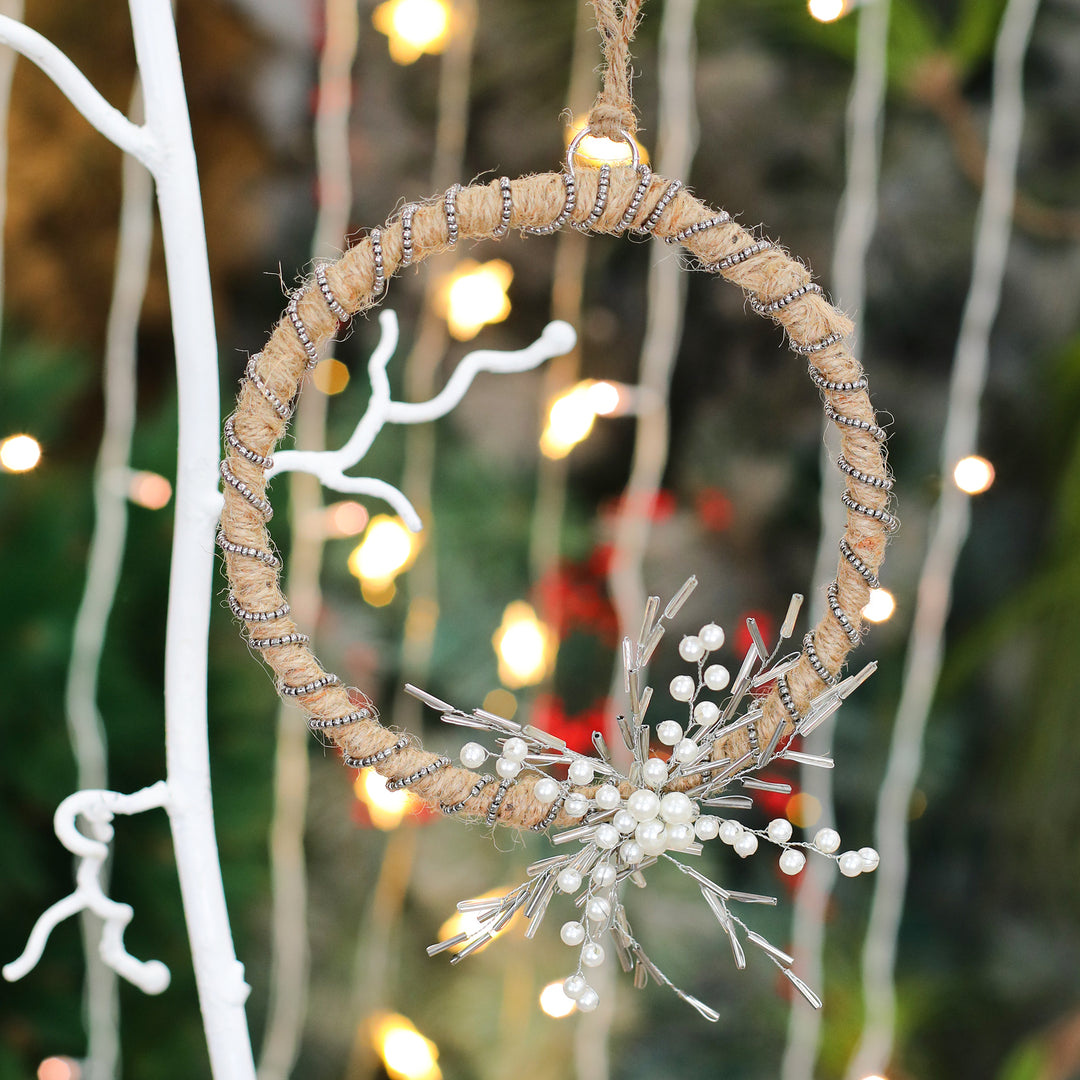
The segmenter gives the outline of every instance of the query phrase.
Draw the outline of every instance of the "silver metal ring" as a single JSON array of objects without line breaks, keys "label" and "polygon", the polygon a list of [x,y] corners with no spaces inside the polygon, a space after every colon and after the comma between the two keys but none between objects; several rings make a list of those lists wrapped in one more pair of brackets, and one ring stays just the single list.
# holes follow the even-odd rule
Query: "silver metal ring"
[{"label": "silver metal ring", "polygon": [[347,754],[343,754],[343,761],[348,767],[359,768],[367,768],[372,767],[390,758],[408,746],[410,739],[408,735],[400,737],[393,745],[361,759],[354,758]]},{"label": "silver metal ring", "polygon": [[280,558],[273,552],[234,543],[226,538],[223,532],[219,531],[216,537],[216,544],[230,554],[251,558],[260,561],[275,570],[281,569],[282,564]]},{"label": "silver metal ring", "polygon": [[446,756],[440,756],[430,763],[406,777],[390,781],[386,784],[386,790],[391,792],[403,789],[424,778],[438,771],[451,765],[451,759]]},{"label": "silver metal ring", "polygon": [[347,322],[350,318],[349,314],[336,298],[328,284],[326,277],[326,263],[320,263],[317,267],[315,273],[317,283],[329,310],[341,323]]},{"label": "silver metal ring", "polygon": [[835,462],[839,469],[860,482],[873,487],[887,491],[891,491],[894,484],[893,478],[888,476],[882,477],[871,476],[854,467],[844,456],[840,455]]},{"label": "silver metal ring", "polygon": [[[581,143],[590,133],[587,125],[572,138],[567,150],[565,162],[567,170],[573,174],[574,170],[573,159]],[[631,160],[630,167],[638,170],[640,163],[640,154],[636,140],[627,130],[623,129],[619,131],[621,137],[628,145],[631,152]]]},{"label": "silver metal ring", "polygon": [[682,243],[699,233],[706,231],[716,226],[730,222],[730,214],[726,211],[720,211],[717,215],[702,221],[698,222],[674,235],[665,238],[665,242],[669,244]]},{"label": "silver metal ring", "polygon": [[327,673],[305,684],[295,686],[287,684],[283,680],[278,682],[277,688],[279,695],[295,697],[307,696],[327,687],[341,684],[340,677],[332,673]]},{"label": "silver metal ring", "polygon": [[512,195],[509,177],[503,176],[499,178],[500,192],[502,200],[502,207],[499,225],[492,231],[492,237],[498,239],[505,238],[508,234],[513,209],[512,202]]},{"label": "silver metal ring", "polygon": [[466,797],[455,804],[450,805],[444,804],[440,804],[440,809],[444,815],[451,815],[459,813],[468,803],[480,793],[485,786],[494,781],[495,777],[490,774],[483,774]]},{"label": "silver metal ring", "polygon": [[249,638],[248,643],[252,648],[263,649],[296,645],[307,645],[310,641],[310,637],[306,634],[297,632],[285,635],[267,638]]},{"label": "silver metal ring", "polygon": [[235,476],[229,468],[227,461],[223,460],[219,463],[219,471],[223,481],[233,488],[254,508],[261,513],[267,522],[271,520],[274,512],[271,503],[266,499],[256,494],[246,483]]},{"label": "silver metal ring", "polygon": [[859,645],[861,638],[860,631],[851,621],[841,608],[838,601],[838,583],[834,580],[827,589],[827,599],[831,612],[844,630],[853,645]]},{"label": "silver metal ring", "polygon": [[644,235],[652,233],[666,209],[683,185],[681,180],[676,179],[671,181],[655,205],[653,209],[643,224],[634,230],[637,234]]},{"label": "silver metal ring", "polygon": [[830,403],[826,402],[824,407],[825,414],[833,423],[861,431],[869,435],[879,442],[885,442],[887,435],[884,429],[871,422],[848,416],[837,411]]},{"label": "silver metal ring", "polygon": [[849,563],[867,582],[871,588],[880,588],[879,579],[869,567],[852,549],[845,538],[839,541],[839,548],[843,556]]},{"label": "silver metal ring", "polygon": [[286,309],[286,313],[307,356],[307,369],[311,370],[319,361],[319,353],[309,334],[305,324],[298,313],[298,302],[302,298],[304,290],[300,288],[292,294]]},{"label": "silver metal ring", "polygon": [[813,630],[804,635],[802,642],[804,654],[819,678],[825,683],[830,686],[836,685],[839,680],[837,676],[829,673],[816,653]]},{"label": "silver metal ring", "polygon": [[233,614],[247,622],[265,622],[274,621],[288,615],[291,609],[289,604],[286,600],[279,608],[268,612],[255,612],[243,607],[231,592],[227,596],[227,602]]},{"label": "silver metal ring", "polygon": [[291,418],[293,411],[293,404],[282,402],[267,385],[259,375],[257,371],[257,362],[260,354],[255,354],[249,358],[245,368],[245,378],[261,393],[281,419],[287,421]]},{"label": "silver metal ring", "polygon": [[266,469],[272,468],[273,458],[269,455],[261,455],[252,450],[243,443],[235,433],[234,422],[234,414],[225,419],[224,428],[224,436],[226,441],[238,454],[259,467]]}]

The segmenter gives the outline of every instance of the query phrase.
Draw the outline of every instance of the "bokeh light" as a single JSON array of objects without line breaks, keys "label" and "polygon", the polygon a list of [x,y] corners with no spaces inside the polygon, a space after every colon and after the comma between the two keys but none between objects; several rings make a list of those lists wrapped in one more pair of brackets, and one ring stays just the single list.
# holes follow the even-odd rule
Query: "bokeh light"
[{"label": "bokeh light", "polygon": [[450,31],[450,9],[445,0],[388,0],[375,8],[371,18],[376,29],[387,36],[391,59],[400,64],[410,64],[425,53],[434,54],[443,51]]},{"label": "bokeh light", "polygon": [[815,20],[822,22],[831,22],[838,19],[849,11],[852,5],[846,0],[808,0],[808,11]]},{"label": "bokeh light", "polygon": [[495,688],[485,696],[482,707],[486,711],[507,719],[513,719],[518,707],[518,701],[514,694],[504,688]]},{"label": "bokeh light", "polygon": [[341,361],[331,358],[321,360],[312,371],[312,382],[319,391],[327,395],[335,395],[341,393],[348,385],[350,378],[349,368]]},{"label": "bokeh light", "polygon": [[82,1071],[79,1063],[72,1058],[55,1056],[44,1059],[39,1065],[36,1074],[38,1080],[79,1080],[82,1075]]},{"label": "bokeh light", "polygon": [[325,535],[329,538],[345,538],[361,534],[367,526],[370,516],[366,508],[361,504],[352,500],[343,500],[326,506],[322,512]]},{"label": "bokeh light", "polygon": [[471,340],[486,325],[503,321],[508,317],[511,307],[507,292],[514,275],[511,265],[500,258],[480,264],[472,260],[461,261],[446,286],[443,302],[449,330],[453,337],[462,341]]},{"label": "bokeh light", "polygon": [[[606,164],[614,166],[630,165],[632,161],[632,152],[630,146],[623,140],[611,140],[586,134],[581,140],[574,153],[574,161],[576,166],[588,168],[598,168]],[[582,118],[574,123],[566,132],[566,147],[579,135],[586,125],[588,119]],[[649,163],[649,153],[638,140],[634,138],[641,163]]]},{"label": "bokeh light", "polygon": [[548,422],[540,441],[540,448],[543,454],[552,459],[559,459],[566,456],[573,447],[589,436],[597,415],[610,415],[618,411],[624,400],[618,385],[605,381],[583,380],[555,399],[550,408]]},{"label": "bokeh light", "polygon": [[896,608],[896,602],[894,596],[889,590],[882,588],[876,588],[870,590],[870,598],[868,602],[862,609],[861,613],[864,618],[873,623],[882,623],[891,618]]},{"label": "bokeh light", "polygon": [[372,824],[380,830],[388,831],[397,827],[405,816],[421,809],[425,805],[421,799],[407,790],[388,791],[386,779],[373,769],[362,769],[354,782],[354,791],[356,796],[367,808]]},{"label": "bokeh light", "polygon": [[989,489],[995,479],[995,471],[993,466],[986,458],[976,455],[970,455],[958,461],[953,470],[953,478],[957,487],[966,494],[973,495],[982,493]]},{"label": "bokeh light", "polygon": [[166,477],[150,471],[136,471],[131,474],[128,486],[128,497],[131,502],[145,508],[155,510],[164,508],[169,502],[172,496],[172,485]]},{"label": "bokeh light", "polygon": [[23,472],[31,470],[39,463],[41,456],[41,445],[32,437],[25,434],[17,434],[4,439],[0,446],[0,465],[7,472]]},{"label": "bokeh light", "polygon": [[441,1080],[441,1071],[437,1065],[438,1051],[435,1043],[421,1035],[410,1021],[400,1014],[382,1013],[373,1018],[371,1025],[372,1041],[381,1058],[387,1072],[393,1080]]},{"label": "bokeh light", "polygon": [[554,655],[554,637],[549,628],[539,620],[531,605],[523,601],[513,601],[504,610],[502,622],[492,639],[498,659],[499,678],[507,687],[516,688],[540,682],[546,675]]},{"label": "bokeh light", "polygon": [[370,522],[362,540],[349,556],[347,565],[350,572],[359,579],[365,600],[374,606],[383,606],[391,601],[396,592],[395,578],[412,564],[419,549],[419,538],[409,530],[399,518],[386,515],[376,515]]},{"label": "bokeh light", "polygon": [[785,815],[792,824],[801,828],[809,828],[816,824],[821,818],[822,810],[821,802],[814,796],[804,792],[800,792],[793,795],[788,799],[785,809]]},{"label": "bokeh light", "polygon": [[559,1019],[564,1018],[572,1014],[576,1008],[575,1002],[565,994],[561,980],[556,980],[546,985],[542,990],[539,996],[539,1003],[542,1010],[547,1016]]}]

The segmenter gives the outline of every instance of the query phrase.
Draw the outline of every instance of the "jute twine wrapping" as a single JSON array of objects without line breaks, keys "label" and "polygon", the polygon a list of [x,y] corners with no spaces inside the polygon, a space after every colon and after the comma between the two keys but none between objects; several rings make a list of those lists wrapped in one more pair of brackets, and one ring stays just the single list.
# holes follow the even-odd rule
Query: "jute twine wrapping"
[{"label": "jute twine wrapping", "polygon": [[596,99],[589,116],[589,130],[592,135],[620,142],[624,132],[632,136],[637,131],[636,113],[632,102],[630,56],[629,46],[634,37],[639,19],[642,0],[592,0],[604,53],[602,88]]},{"label": "jute twine wrapping", "polygon": [[[401,734],[379,724],[369,699],[359,691],[332,686],[290,699],[314,718],[330,719],[352,713],[365,703],[374,718],[325,730],[326,736],[352,758],[361,759],[393,746]],[[806,267],[775,245],[721,271],[721,275],[766,305],[811,281]],[[291,321],[283,316],[254,364],[259,378],[284,403],[299,394],[308,359]],[[335,298],[352,315],[375,307],[373,246],[365,237],[324,271]],[[225,562],[233,596],[247,612],[275,612],[286,601],[279,582],[280,570],[254,558],[226,553]],[[851,322],[819,294],[809,291],[774,313],[795,345],[811,345],[831,335],[851,332]],[[547,173],[511,181],[513,228],[548,226],[564,211],[565,189],[561,174]],[[234,417],[234,432],[246,448],[268,456],[285,433],[286,422],[248,379],[243,380]],[[457,226],[460,239],[495,240],[504,205],[498,181],[462,188],[457,196]],[[267,551],[273,548],[262,514],[232,487],[226,484],[222,529],[229,542]],[[757,238],[730,220],[688,236],[683,244],[703,264],[712,264],[753,245]],[[442,199],[418,206],[412,219],[413,262],[419,262],[452,246]],[[309,648],[298,644],[257,650],[283,683],[301,687],[327,674]],[[520,828],[538,825],[550,810],[531,796],[538,775],[525,772],[507,789],[496,814],[497,823]],[[444,767],[414,782],[409,789],[431,803],[451,806],[465,800],[480,778],[464,768]],[[885,525],[867,514],[849,510],[844,537],[855,555],[875,574],[882,561],[886,540]],[[888,477],[883,444],[862,429],[838,424],[844,456],[869,479]],[[298,294],[297,311],[315,345],[321,348],[340,327],[315,281]],[[611,169],[608,203],[592,231],[616,234],[640,180],[633,168]],[[682,188],[655,224],[654,234],[669,238],[718,213]],[[854,643],[830,609],[813,632],[818,660],[830,674],[838,673]],[[856,382],[863,373],[860,365],[840,339],[808,356],[813,368],[831,382]],[[854,629],[870,594],[866,579],[843,557],[837,571],[837,602]],[[388,779],[406,778],[438,759],[412,738],[408,746],[375,766]],[[786,682],[796,708],[801,711],[825,686],[804,653]],[[841,415],[875,425],[875,415],[866,391],[824,391],[825,401]],[[227,446],[227,467],[257,496],[266,496],[264,470]],[[579,223],[589,215],[597,194],[598,170],[579,168],[575,173],[578,195],[571,219]],[[757,726],[759,743],[766,744],[779,723],[791,733],[790,715],[773,688]],[[387,281],[401,267],[402,229],[397,219],[381,228],[382,254]],[[847,477],[851,498],[871,510],[886,510],[889,491]],[[250,636],[262,639],[290,634],[298,629],[288,616],[245,624]],[[655,175],[632,223],[642,225],[670,182]],[[462,807],[464,816],[486,815],[499,786],[491,782]],[[740,732],[715,747],[715,757],[737,758],[749,748],[745,733]],[[554,825],[570,821],[560,814]]]}]

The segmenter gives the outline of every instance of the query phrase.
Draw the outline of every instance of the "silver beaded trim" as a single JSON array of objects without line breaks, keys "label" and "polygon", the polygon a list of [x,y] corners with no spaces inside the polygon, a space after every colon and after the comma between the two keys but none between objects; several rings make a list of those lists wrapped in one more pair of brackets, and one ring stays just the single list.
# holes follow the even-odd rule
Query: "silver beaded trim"
[{"label": "silver beaded trim", "polygon": [[872,508],[858,502],[845,490],[841,495],[841,499],[850,510],[881,522],[889,533],[893,533],[900,527],[900,520],[885,510]]},{"label": "silver beaded trim", "polygon": [[250,505],[261,513],[267,522],[271,520],[274,512],[271,504],[268,500],[257,495],[250,487],[231,472],[226,461],[222,460],[219,465],[219,472],[225,483],[234,488]]},{"label": "silver beaded trim", "polygon": [[448,244],[451,248],[457,244],[459,234],[456,203],[458,193],[462,190],[461,185],[455,183],[446,192],[444,196],[444,209],[448,233]]},{"label": "silver beaded trim", "polygon": [[261,649],[308,644],[311,640],[307,634],[296,632],[285,635],[261,639],[249,638],[248,643],[252,648]]},{"label": "silver beaded trim", "polygon": [[257,362],[260,354],[256,354],[250,357],[245,368],[245,378],[261,393],[281,419],[288,421],[293,414],[293,406],[281,401],[260,377],[257,371]]},{"label": "silver beaded trim", "polygon": [[266,469],[272,468],[273,458],[269,455],[260,455],[249,448],[235,435],[234,416],[230,415],[224,422],[224,436],[226,441],[238,454],[259,467]]},{"label": "silver beaded trim", "polygon": [[576,187],[573,172],[564,172],[561,177],[565,190],[565,199],[563,207],[558,216],[548,225],[536,227],[527,227],[521,231],[527,234],[538,235],[550,235],[560,230],[570,218],[576,204]]},{"label": "silver beaded trim", "polygon": [[354,758],[346,753],[343,754],[343,761],[348,767],[357,768],[367,768],[372,767],[400,752],[409,744],[410,739],[407,735],[402,737],[393,745],[361,759]]},{"label": "silver beaded trim", "polygon": [[223,532],[219,531],[216,537],[216,544],[230,554],[251,558],[262,562],[273,569],[278,570],[282,565],[280,558],[272,552],[234,543],[226,538]]},{"label": "silver beaded trim", "polygon": [[601,167],[597,183],[597,195],[592,209],[585,221],[578,223],[573,223],[573,227],[582,232],[587,232],[595,226],[606,208],[609,194],[609,182],[611,167],[605,164]]},{"label": "silver beaded trim", "polygon": [[841,608],[838,601],[838,584],[835,580],[827,588],[827,600],[832,613],[844,630],[853,645],[858,645],[860,641],[860,633],[858,628],[854,625]]},{"label": "silver beaded trim", "polygon": [[761,751],[756,726],[752,719],[745,724],[745,729],[749,744],[750,749],[756,758],[760,757]]},{"label": "silver beaded trim", "polygon": [[403,207],[400,218],[402,237],[402,257],[399,265],[402,269],[412,263],[414,255],[412,236],[412,219],[420,204],[410,203]]},{"label": "silver beaded trim", "polygon": [[743,262],[760,253],[770,250],[773,246],[770,241],[763,240],[757,242],[742,250],[732,254],[712,264],[708,264],[703,268],[711,272],[721,272]]},{"label": "silver beaded trim", "polygon": [[308,358],[307,369],[311,370],[319,361],[319,355],[318,350],[312,341],[305,325],[298,313],[298,303],[303,295],[303,288],[297,290],[292,294],[286,310],[287,315]]},{"label": "silver beaded trim", "polygon": [[785,675],[781,675],[776,679],[778,695],[781,701],[797,729],[802,723],[804,718],[799,712],[790,693]]},{"label": "silver beaded trim", "polygon": [[[367,720],[372,718],[372,710],[366,707],[342,716],[333,718],[309,717],[308,722],[309,728],[314,731],[340,727]],[[404,748],[408,741],[408,735],[399,740],[400,746],[396,748]]]},{"label": "silver beaded trim", "polygon": [[545,831],[556,819],[567,796],[564,792],[553,803],[544,819],[531,827],[531,831],[538,832]]},{"label": "silver beaded trim", "polygon": [[336,674],[327,673],[305,684],[296,686],[287,684],[283,681],[279,681],[277,688],[280,695],[296,697],[309,695],[329,686],[341,685],[341,679]]},{"label": "silver beaded trim", "polygon": [[719,225],[731,222],[730,214],[726,211],[722,211],[713,217],[696,223],[674,235],[664,238],[668,244],[683,243],[694,235],[708,230]]},{"label": "silver beaded trim", "polygon": [[888,491],[892,490],[894,482],[892,477],[875,477],[858,470],[842,455],[837,458],[836,464],[838,468],[860,482],[876,488]]},{"label": "silver beaded trim", "polygon": [[486,817],[486,826],[493,827],[497,819],[499,808],[505,796],[506,792],[513,782],[511,779],[502,779],[488,809]]},{"label": "silver beaded trim", "polygon": [[268,612],[257,612],[244,608],[236,599],[234,595],[230,592],[227,597],[227,602],[233,614],[247,622],[265,622],[274,621],[288,615],[291,609],[289,604],[286,600],[279,608]]},{"label": "silver beaded trim", "polygon": [[879,579],[867,565],[851,548],[846,539],[840,539],[839,546],[841,553],[852,566],[867,582],[871,588],[880,588]]},{"label": "silver beaded trim", "polygon": [[636,217],[646,193],[651,185],[652,175],[650,167],[644,163],[636,167],[640,179],[633,196],[620,221],[619,230],[625,230],[631,228],[633,222]]},{"label": "silver beaded trim", "polygon": [[884,442],[888,436],[885,430],[873,423],[839,413],[830,403],[826,402],[824,409],[826,415],[831,422],[865,432],[880,442]]},{"label": "silver beaded trim", "polygon": [[386,790],[391,792],[403,789],[424,778],[438,771],[451,765],[451,758],[442,755],[434,761],[406,777],[387,782]]},{"label": "silver beaded trim", "polygon": [[502,207],[499,225],[492,232],[493,238],[501,239],[507,236],[512,215],[512,195],[509,177],[503,176],[499,178],[500,192],[502,200]]},{"label": "silver beaded trim", "polygon": [[811,380],[820,388],[828,391],[841,392],[852,392],[866,390],[868,386],[868,381],[865,375],[860,376],[856,381],[836,381],[828,380],[812,367],[807,370]]},{"label": "silver beaded trim", "polygon": [[350,318],[349,314],[336,298],[328,284],[326,277],[326,264],[320,263],[317,267],[315,273],[317,283],[327,305],[332,314],[341,322],[347,322]]},{"label": "silver beaded trim", "polygon": [[681,180],[672,180],[643,224],[634,231],[642,235],[650,234],[656,226],[666,209],[683,185]]},{"label": "silver beaded trim", "polygon": [[483,774],[465,798],[455,804],[450,805],[440,804],[440,809],[444,815],[448,816],[459,813],[467,804],[467,803],[478,795],[486,785],[494,781],[495,777],[490,774]]},{"label": "silver beaded trim", "polygon": [[811,355],[825,349],[842,341],[844,336],[841,332],[833,332],[815,342],[808,344],[802,344],[789,340],[789,348],[793,351],[801,355]]},{"label": "silver beaded trim", "polygon": [[823,290],[819,283],[809,282],[770,302],[764,302],[755,297],[750,298],[750,305],[757,314],[764,316],[771,316],[796,300],[809,294],[821,294]]},{"label": "silver beaded trim", "polygon": [[372,289],[372,299],[379,299],[385,291],[386,285],[385,270],[381,239],[381,229],[375,227],[371,232],[370,237],[374,262],[374,281]]},{"label": "silver beaded trim", "polygon": [[816,653],[813,631],[807,631],[802,641],[803,651],[807,659],[818,676],[823,682],[830,686],[836,685],[839,680],[837,676],[829,673]]}]

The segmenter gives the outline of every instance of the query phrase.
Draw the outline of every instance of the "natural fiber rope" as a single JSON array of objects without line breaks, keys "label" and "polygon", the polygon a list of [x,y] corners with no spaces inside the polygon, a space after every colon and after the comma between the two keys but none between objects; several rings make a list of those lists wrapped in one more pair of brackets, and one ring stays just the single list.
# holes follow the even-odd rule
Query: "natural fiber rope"
[{"label": "natural fiber rope", "polygon": [[588,130],[592,135],[618,141],[622,139],[624,132],[632,136],[637,130],[636,114],[632,99],[631,86],[632,77],[629,46],[634,37],[643,0],[592,0],[596,14],[597,28],[602,38],[604,61],[602,88],[590,112]]},{"label": "natural fiber rope", "polygon": [[[310,361],[309,343],[320,349],[340,328],[322,283],[344,310],[355,315],[375,307],[377,291],[403,266],[402,224],[399,218],[380,228],[378,249],[365,237],[296,293],[261,353],[251,358],[226,441],[227,469],[245,488],[225,484],[222,523],[231,606],[257,644],[257,651],[312,718],[312,726],[334,742],[350,761],[368,761],[391,781],[403,781],[430,803],[518,828],[569,822],[561,813],[549,822],[549,809],[531,796],[536,774],[526,774],[512,784],[493,785],[378,723],[376,710],[364,694],[333,684],[288,615],[288,605],[279,585],[280,565],[256,554],[273,550],[264,514],[254,500],[266,497],[265,471],[255,460],[269,457],[285,432],[286,420],[272,402],[294,403]],[[779,723],[790,733],[793,719],[842,667],[859,634],[861,614],[885,549],[889,493],[887,463],[861,366],[842,342],[852,324],[811,285],[808,269],[778,246],[757,237],[681,188],[654,222],[654,235],[682,242],[702,266],[746,290],[755,307],[785,327],[792,349],[807,358],[830,415],[838,420],[849,506],[836,580],[829,587],[829,609],[806,639],[810,649],[785,676],[784,701],[776,688],[765,698],[755,737],[765,745]],[[510,227],[544,230],[563,217],[596,233],[619,233],[644,174],[623,167],[609,169],[606,206],[598,218],[591,220],[600,187],[600,170],[577,169],[571,185],[564,174],[548,173],[510,181]],[[413,263],[450,248],[453,237],[486,241],[506,234],[506,184],[498,181],[461,188],[455,196],[414,205],[410,225]],[[671,182],[652,175],[629,226],[639,228],[652,217]],[[744,731],[717,745],[717,755],[738,759],[750,744]],[[452,231],[446,210],[454,202]]]}]

